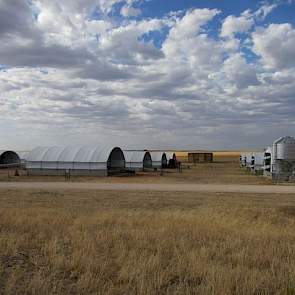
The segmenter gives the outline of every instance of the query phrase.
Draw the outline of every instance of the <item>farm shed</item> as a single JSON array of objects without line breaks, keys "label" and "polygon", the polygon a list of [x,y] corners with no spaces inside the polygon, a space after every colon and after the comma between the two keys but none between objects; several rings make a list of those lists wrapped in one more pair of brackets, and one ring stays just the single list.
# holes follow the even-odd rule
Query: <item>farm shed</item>
[{"label": "farm shed", "polygon": [[145,169],[146,168],[152,168],[152,161],[151,154],[147,151],[123,151],[124,153],[126,164],[126,169],[132,170],[135,171],[141,171]]},{"label": "farm shed", "polygon": [[246,154],[245,153],[241,153],[240,158],[240,165],[241,167],[245,167],[246,165]]},{"label": "farm shed", "polygon": [[123,152],[119,147],[112,148],[100,146],[68,146],[66,147],[38,147],[28,154],[26,161],[26,166],[29,175],[66,175],[64,174],[84,176],[82,175],[105,176],[125,170],[125,160]]},{"label": "farm shed", "polygon": [[213,153],[211,152],[189,152],[188,155],[188,162],[191,163],[209,163],[213,162]]},{"label": "farm shed", "polygon": [[0,168],[3,168],[16,167],[20,166],[20,158],[18,154],[17,153],[13,151],[1,150],[0,153]]},{"label": "farm shed", "polygon": [[150,152],[150,153],[152,160],[152,167],[155,168],[166,168],[168,163],[166,153],[161,152],[157,152],[153,151],[155,152]]},{"label": "farm shed", "polygon": [[246,153],[245,154],[245,160],[246,168],[247,168],[251,169],[252,161],[253,153],[248,153],[250,152]]},{"label": "farm shed", "polygon": [[270,177],[271,176],[272,164],[272,147],[267,147],[264,152],[264,164],[263,168],[264,170],[263,172],[264,176]]},{"label": "farm shed", "polygon": [[177,159],[176,154],[173,152],[166,152],[166,153],[168,168],[177,168],[177,161],[178,163]]},{"label": "farm shed", "polygon": [[263,173],[264,161],[264,152],[255,152],[254,154],[253,152],[252,158],[251,169],[253,173]]}]

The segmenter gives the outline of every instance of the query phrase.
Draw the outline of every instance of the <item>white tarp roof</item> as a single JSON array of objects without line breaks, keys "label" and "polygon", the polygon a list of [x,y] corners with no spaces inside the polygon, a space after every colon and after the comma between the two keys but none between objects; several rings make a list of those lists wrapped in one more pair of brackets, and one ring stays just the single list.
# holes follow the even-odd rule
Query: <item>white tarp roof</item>
[{"label": "white tarp roof", "polygon": [[72,146],[60,147],[56,146],[50,147],[38,147],[36,148],[28,154],[26,160],[29,162],[76,162],[91,163],[89,162],[96,163],[102,163],[107,161],[111,153],[114,148],[99,146],[92,145],[90,146]]},{"label": "white tarp roof", "polygon": [[132,162],[136,163],[143,162],[144,158],[146,153],[149,153],[145,151],[123,151],[125,157],[125,161],[128,162]]},{"label": "white tarp roof", "polygon": [[150,152],[152,160],[152,162],[162,162],[162,159],[164,153],[166,156],[166,153],[162,152]]}]

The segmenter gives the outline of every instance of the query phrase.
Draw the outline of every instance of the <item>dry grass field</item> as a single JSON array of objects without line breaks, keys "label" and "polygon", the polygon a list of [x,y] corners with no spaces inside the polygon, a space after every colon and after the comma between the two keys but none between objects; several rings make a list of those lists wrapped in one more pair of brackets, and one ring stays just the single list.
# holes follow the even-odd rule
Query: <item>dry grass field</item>
[{"label": "dry grass field", "polygon": [[0,294],[219,294],[295,294],[295,195],[258,195],[134,192],[106,192],[84,191],[78,192],[56,191],[0,191]]},{"label": "dry grass field", "polygon": [[[124,191],[66,191],[56,189],[51,191],[46,190],[18,191],[0,189],[0,294],[137,294],[283,294],[290,295],[295,293],[295,195],[215,193]],[[214,163],[194,165],[179,174],[172,170],[159,177],[159,172],[143,173],[130,177],[74,178],[70,181],[141,183],[272,184],[269,180],[253,175],[239,167],[237,155],[216,155]],[[65,181],[62,177],[41,177],[13,176],[13,172],[0,171],[0,181]]]}]

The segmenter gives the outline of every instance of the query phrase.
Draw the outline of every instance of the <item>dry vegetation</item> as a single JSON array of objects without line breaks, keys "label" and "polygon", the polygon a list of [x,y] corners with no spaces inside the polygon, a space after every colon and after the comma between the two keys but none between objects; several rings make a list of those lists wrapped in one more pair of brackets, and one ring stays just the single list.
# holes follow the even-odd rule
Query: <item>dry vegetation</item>
[{"label": "dry vegetation", "polygon": [[132,192],[61,192],[34,191],[28,192],[0,191],[0,294],[219,294],[295,294],[295,198],[290,195],[254,195]]}]

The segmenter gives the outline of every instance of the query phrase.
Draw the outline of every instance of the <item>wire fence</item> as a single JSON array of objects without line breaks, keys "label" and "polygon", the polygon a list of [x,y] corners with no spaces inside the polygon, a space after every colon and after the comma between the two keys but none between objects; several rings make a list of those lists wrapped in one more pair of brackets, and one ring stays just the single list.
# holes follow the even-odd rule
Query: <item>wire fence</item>
[{"label": "wire fence", "polygon": [[11,163],[9,164],[0,164],[0,169],[7,168],[18,168],[22,165],[19,163]]}]

